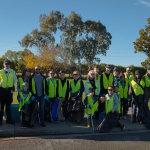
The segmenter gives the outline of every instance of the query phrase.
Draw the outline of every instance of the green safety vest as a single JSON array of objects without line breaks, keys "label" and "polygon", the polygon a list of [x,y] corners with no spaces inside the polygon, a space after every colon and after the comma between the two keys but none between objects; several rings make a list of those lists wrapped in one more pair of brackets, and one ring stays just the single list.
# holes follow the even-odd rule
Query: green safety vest
[{"label": "green safety vest", "polygon": [[[34,78],[32,78],[32,90],[33,94],[36,94],[36,87]],[[43,88],[44,92],[44,95],[46,95],[45,90],[45,83],[46,85],[45,80],[43,80],[43,86],[44,90]]]},{"label": "green safety vest", "polygon": [[102,76],[98,75],[97,78],[97,79],[100,84],[100,77]]},{"label": "green safety vest", "polygon": [[19,102],[19,106],[18,111],[21,111],[22,107],[29,101],[32,95],[31,91],[30,93],[29,91],[28,95],[26,99],[24,99],[23,94],[22,92],[19,92],[19,95],[22,99],[23,100]]},{"label": "green safety vest", "polygon": [[134,74],[131,72],[130,76],[128,77],[126,73],[127,72],[124,73],[126,81],[130,86],[132,80],[134,79]]},{"label": "green safety vest", "polygon": [[146,73],[145,78],[145,85],[146,87],[150,87],[150,79]]},{"label": "green safety vest", "polygon": [[58,79],[58,96],[64,98],[65,98],[67,89],[67,82],[69,80],[66,80],[66,82],[65,82],[63,87],[62,84],[62,83],[60,79]]},{"label": "green safety vest", "polygon": [[94,104],[93,102],[93,99],[91,95],[87,95],[87,102],[90,106],[92,108],[86,108],[85,111],[86,114],[91,114],[93,116],[98,107],[98,102],[97,100]]},{"label": "green safety vest", "polygon": [[113,86],[113,74],[111,73],[110,72],[109,79],[106,77],[105,73],[103,73],[103,83],[104,89],[108,89],[109,86]]},{"label": "green safety vest", "polygon": [[14,77],[14,72],[11,68],[9,73],[8,76],[6,75],[4,70],[2,70],[4,69],[0,70],[0,79],[2,88],[7,88],[15,86],[13,85]]},{"label": "green safety vest", "polygon": [[[140,95],[140,94],[144,94],[144,91],[143,88],[145,87],[145,83],[143,79],[140,81],[140,85],[139,85],[134,80],[131,81],[131,84],[133,88],[133,90],[136,96]],[[140,86],[140,85],[142,85]],[[143,86],[141,87],[141,86]],[[142,88],[142,87],[144,87]]]},{"label": "green safety vest", "polygon": [[114,107],[114,95],[111,96],[110,100],[108,100],[108,95],[109,94],[105,95],[105,110],[107,115],[110,111],[112,111]]},{"label": "green safety vest", "polygon": [[[95,91],[95,95],[96,95],[100,94],[98,92],[98,86],[99,82],[96,82],[95,84],[96,88]],[[88,89],[91,88],[93,88],[90,82],[88,82]]]},{"label": "green safety vest", "polygon": [[74,93],[80,90],[81,86],[81,80],[78,80],[78,81],[75,86],[74,81],[75,80],[71,80],[70,84],[71,90],[72,88],[72,93]]},{"label": "green safety vest", "polygon": [[56,96],[56,88],[57,84],[56,86],[56,80],[54,78],[54,84],[49,77],[48,79],[47,77],[47,82],[49,91],[48,91],[50,99],[51,98],[57,97]]},{"label": "green safety vest", "polygon": [[125,82],[125,87],[123,88],[120,81],[119,83],[118,81],[119,88],[120,98],[127,98],[128,96],[128,84],[129,83]]},{"label": "green safety vest", "polygon": [[19,80],[19,89],[22,90],[23,90],[22,84],[24,83],[23,78],[21,77],[17,80]]}]

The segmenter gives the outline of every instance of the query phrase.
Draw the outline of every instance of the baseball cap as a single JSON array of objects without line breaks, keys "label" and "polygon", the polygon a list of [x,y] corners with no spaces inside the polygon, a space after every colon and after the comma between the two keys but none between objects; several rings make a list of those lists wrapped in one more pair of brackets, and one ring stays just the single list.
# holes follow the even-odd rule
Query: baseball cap
[{"label": "baseball cap", "polygon": [[4,60],[3,64],[7,64],[5,63],[10,64],[10,60],[6,59],[8,60]]}]

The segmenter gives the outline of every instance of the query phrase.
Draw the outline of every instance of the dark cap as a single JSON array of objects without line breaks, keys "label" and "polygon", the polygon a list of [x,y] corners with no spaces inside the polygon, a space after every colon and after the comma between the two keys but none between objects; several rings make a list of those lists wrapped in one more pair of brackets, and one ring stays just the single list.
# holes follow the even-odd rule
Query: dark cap
[{"label": "dark cap", "polygon": [[5,63],[10,64],[10,59],[9,61],[8,59],[4,61],[3,64],[7,64]]},{"label": "dark cap", "polygon": [[100,94],[100,97],[105,97],[105,94]]},{"label": "dark cap", "polygon": [[104,67],[106,68],[110,68],[112,67],[108,64]]},{"label": "dark cap", "polygon": [[22,70],[22,74],[26,74],[24,73],[29,72],[29,70],[25,68]]},{"label": "dark cap", "polygon": [[93,88],[89,88],[89,93],[94,92],[94,89]]},{"label": "dark cap", "polygon": [[136,70],[135,73],[135,75],[141,75],[141,74],[140,70]]},{"label": "dark cap", "polygon": [[114,67],[113,71],[115,71],[119,72],[118,68],[116,67]]},{"label": "dark cap", "polygon": [[147,70],[150,70],[150,64],[147,68]]}]

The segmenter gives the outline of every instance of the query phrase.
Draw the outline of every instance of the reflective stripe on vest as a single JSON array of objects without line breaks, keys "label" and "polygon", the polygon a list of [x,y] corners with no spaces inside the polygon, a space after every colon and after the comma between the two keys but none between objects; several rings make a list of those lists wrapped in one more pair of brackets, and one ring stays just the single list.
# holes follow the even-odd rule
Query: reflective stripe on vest
[{"label": "reflective stripe on vest", "polygon": [[78,80],[78,81],[75,86],[74,81],[75,80],[71,80],[70,84],[72,91],[72,93],[74,93],[80,90],[81,86],[81,80]]},{"label": "reflective stripe on vest", "polygon": [[11,68],[9,73],[8,76],[6,75],[4,70],[3,69],[0,71],[0,75],[1,83],[2,88],[6,88],[13,87],[14,77],[14,72]]},{"label": "reflective stripe on vest", "polygon": [[64,98],[65,98],[66,94],[67,86],[67,79],[66,82],[65,81],[64,86],[62,86],[62,83],[60,79],[58,79],[58,87],[59,85],[58,90],[58,96]]},{"label": "reflective stripe on vest", "polygon": [[22,99],[23,100],[19,102],[19,106],[18,111],[21,111],[22,107],[29,101],[31,96],[32,96],[31,92],[30,91],[26,99],[24,99],[23,94],[22,92],[19,92],[19,94]]},{"label": "reflective stripe on vest", "polygon": [[123,89],[121,82],[118,82],[119,86],[120,99],[121,98],[127,98],[128,96],[128,84],[129,83],[125,82],[125,87]]},{"label": "reflective stripe on vest", "polygon": [[[105,110],[107,115],[109,112],[112,111],[114,107],[114,95],[113,96],[111,96],[111,98],[109,99],[108,94],[105,96]],[[108,99],[109,99],[109,100]]]},{"label": "reflective stripe on vest", "polygon": [[[133,90],[136,96],[141,95],[139,94],[144,94],[144,90],[133,80],[132,79],[131,84],[133,88]],[[140,84],[144,89],[145,83],[143,80],[143,78],[140,82]]]},{"label": "reflective stripe on vest", "polygon": [[19,80],[19,89],[22,90],[23,90],[22,84],[24,83],[23,78],[21,77],[17,80]]},{"label": "reflective stripe on vest", "polygon": [[98,102],[97,100],[94,104],[93,102],[93,98],[89,95],[87,97],[87,102],[90,106],[92,108],[86,108],[85,113],[87,114],[91,114],[93,116],[98,107]]},{"label": "reflective stripe on vest", "polygon": [[52,98],[56,97],[56,80],[54,78],[54,83],[52,82],[50,78],[48,80],[49,86],[48,84],[49,90],[49,97]]},{"label": "reflective stripe on vest", "polygon": [[103,83],[104,89],[108,89],[109,86],[113,86],[113,74],[111,72],[109,75],[109,80],[106,76],[104,72],[103,74]]},{"label": "reflective stripe on vest", "polygon": [[146,73],[145,78],[145,85],[146,87],[150,87],[150,79]]}]

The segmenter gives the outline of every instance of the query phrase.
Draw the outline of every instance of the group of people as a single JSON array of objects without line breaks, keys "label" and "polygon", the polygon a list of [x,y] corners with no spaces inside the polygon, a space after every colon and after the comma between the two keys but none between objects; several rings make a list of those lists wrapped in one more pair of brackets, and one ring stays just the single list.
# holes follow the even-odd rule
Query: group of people
[{"label": "group of people", "polygon": [[[101,125],[99,127],[100,131],[104,131],[107,125],[107,131],[108,129],[108,124],[110,125],[109,130],[114,126],[119,126],[122,130],[125,126],[119,122],[119,118],[125,119],[128,111],[128,107],[132,106],[133,110],[133,122],[140,121],[137,118],[137,107],[138,111],[144,102],[148,106],[148,101],[150,97],[150,65],[147,69],[147,73],[142,77],[142,76],[139,70],[136,70],[134,75],[131,71],[131,67],[127,67],[125,73],[121,72],[115,67],[111,73],[111,65],[106,65],[104,72],[100,75],[98,66],[96,66],[88,72],[87,79],[84,83],[78,71],[73,71],[72,75],[73,79],[68,80],[65,76],[65,73],[62,69],[59,73],[59,77],[57,80],[55,77],[55,73],[52,68],[49,72],[48,77],[45,77],[41,72],[41,66],[35,66],[32,76],[28,69],[23,69],[21,77],[17,79],[15,71],[10,68],[10,60],[5,60],[3,64],[4,68],[0,72],[0,125],[2,125],[4,113],[4,106],[6,106],[6,123],[12,124],[14,123],[11,119],[11,109],[10,107],[13,100],[12,96],[15,84],[17,81],[17,86],[18,94],[17,98],[19,103],[18,111],[20,111],[21,119],[21,127],[33,127],[38,117],[41,126],[44,127],[46,126],[45,121],[53,122],[54,121],[62,121],[69,120],[80,124],[85,114],[87,117],[87,126],[90,127],[93,123],[98,121]],[[85,97],[83,100],[83,93],[85,93]]]}]

